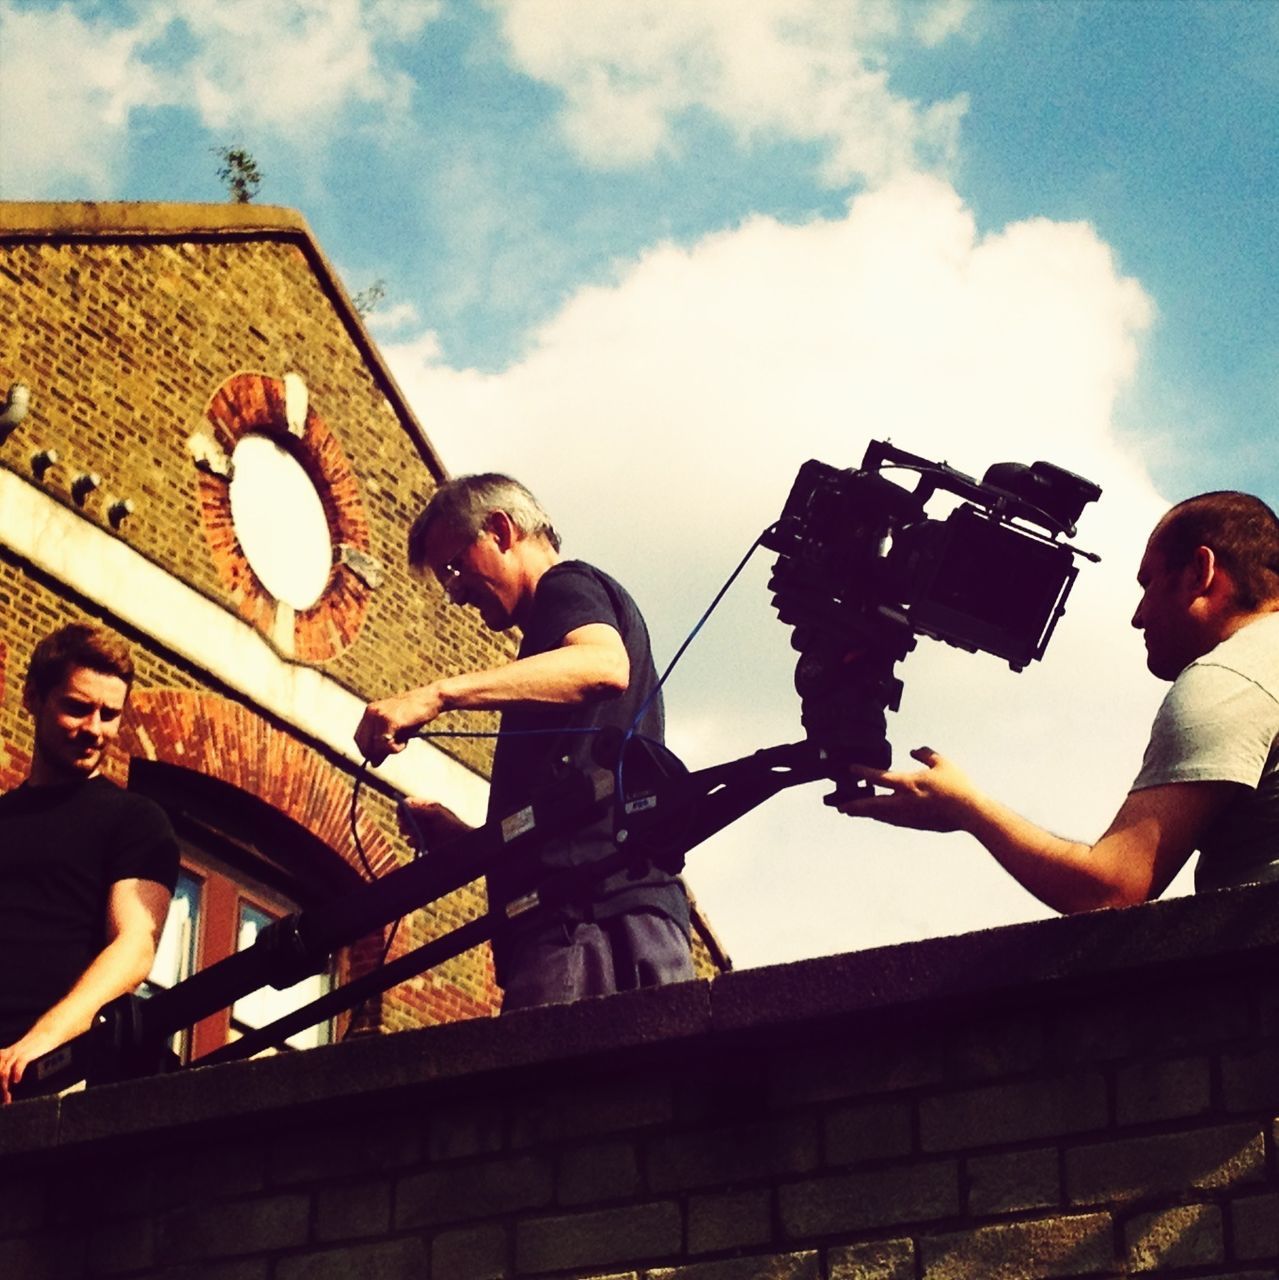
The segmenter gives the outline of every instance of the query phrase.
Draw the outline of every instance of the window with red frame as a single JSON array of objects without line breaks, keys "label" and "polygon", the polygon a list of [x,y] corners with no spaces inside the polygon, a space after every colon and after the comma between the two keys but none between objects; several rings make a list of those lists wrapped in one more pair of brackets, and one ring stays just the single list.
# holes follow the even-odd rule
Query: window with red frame
[{"label": "window with red frame", "polygon": [[[181,872],[153,967],[142,993],[168,988],[253,943],[263,928],[298,909],[299,904],[268,883],[222,861],[206,849],[183,836]],[[280,992],[268,986],[238,998],[230,1008],[208,1016],[174,1038],[173,1048],[183,1062],[193,1061],[315,999],[332,987],[332,972],[327,970]],[[312,1047],[332,1039],[332,1025],[327,1020],[293,1035],[275,1047],[275,1051]]]}]

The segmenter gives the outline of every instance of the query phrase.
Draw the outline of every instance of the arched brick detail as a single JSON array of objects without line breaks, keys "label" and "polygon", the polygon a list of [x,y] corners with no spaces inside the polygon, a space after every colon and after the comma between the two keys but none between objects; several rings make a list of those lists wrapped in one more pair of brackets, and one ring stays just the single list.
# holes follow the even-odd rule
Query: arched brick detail
[{"label": "arched brick detail", "polygon": [[[364,872],[350,832],[351,783],[318,753],[243,706],[216,695],[183,690],[134,690],[119,744],[128,755],[170,763],[221,780],[264,801],[314,834],[363,876]],[[362,814],[358,814],[357,827],[364,850],[375,873],[382,874],[393,868],[397,861],[389,840]]]},{"label": "arched brick detail", "polygon": [[205,413],[217,444],[229,458],[242,435],[256,433],[269,436],[296,457],[317,491],[325,514],[333,556],[329,579],[317,603],[294,615],[271,595],[252,569],[234,530],[227,479],[203,469],[197,482],[202,521],[212,560],[239,613],[292,658],[306,662],[319,663],[339,655],[357,636],[367,611],[371,587],[344,562],[342,548],[368,556],[371,538],[356,476],[339,442],[319,415],[309,405],[301,437],[291,434],[287,423],[285,382],[259,373],[238,373],[226,381],[213,396]]},{"label": "arched brick detail", "polygon": [[[123,785],[130,756],[175,765],[223,781],[258,798],[309,830],[364,878],[366,874],[355,849],[350,830],[351,781],[322,756],[244,706],[213,694],[178,689],[146,690],[134,688],[117,743],[110,756],[111,774]],[[434,969],[417,975],[382,996],[381,1011],[373,1017],[390,1030],[493,1015],[499,999],[492,972],[491,955],[484,948],[483,998],[479,1000]],[[377,877],[399,865],[391,841],[361,812],[357,812],[357,828],[368,862]],[[348,960],[352,978],[373,969],[381,959],[385,929],[353,945]],[[397,928],[390,955],[394,959],[427,940],[418,927]]]}]

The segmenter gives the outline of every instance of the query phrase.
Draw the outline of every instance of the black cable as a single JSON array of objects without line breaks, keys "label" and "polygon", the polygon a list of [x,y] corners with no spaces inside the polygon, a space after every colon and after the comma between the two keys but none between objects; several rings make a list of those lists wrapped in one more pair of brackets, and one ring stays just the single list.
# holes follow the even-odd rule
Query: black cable
[{"label": "black cable", "polygon": [[[358,830],[358,801],[360,792],[367,778],[370,761],[366,755],[362,760],[353,785],[349,813],[350,832],[355,850],[369,883],[379,879],[372,867]],[[440,737],[489,738],[555,733],[593,734],[600,730],[594,728],[566,728],[539,730],[513,730],[506,733],[477,731],[443,730],[420,730],[413,736],[425,738]],[[385,966],[403,917],[399,917],[392,925],[377,964],[370,973]],[[353,1017],[348,1023],[343,1039],[350,1035],[355,1021]],[[418,846],[413,846],[415,860],[423,852]]]},{"label": "black cable", "polygon": [[366,779],[369,766],[369,758],[363,757],[355,779],[351,796],[349,815],[350,831],[355,849],[367,878],[371,882],[378,878],[373,870],[363,845],[358,829],[358,799],[360,791]]},{"label": "black cable", "polygon": [[415,731],[414,737],[423,739],[437,737],[480,738],[496,738],[522,736],[566,735],[570,734],[585,735],[598,733],[599,729],[595,727],[551,727],[553,728],[494,731],[435,730],[423,729]]}]

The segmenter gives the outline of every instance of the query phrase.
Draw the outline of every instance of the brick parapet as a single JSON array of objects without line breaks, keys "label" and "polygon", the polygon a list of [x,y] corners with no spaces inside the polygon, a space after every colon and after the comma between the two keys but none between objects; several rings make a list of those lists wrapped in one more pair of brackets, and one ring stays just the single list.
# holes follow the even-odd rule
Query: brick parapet
[{"label": "brick parapet", "polygon": [[[1261,1280],[1279,1275],[1279,1174],[1275,1150],[1279,1079],[1274,1000],[1263,981],[1279,956],[1279,885],[1262,887],[724,976],[716,980],[446,1027],[19,1105],[0,1119],[0,1260],[53,1258],[55,1233],[70,1277],[112,1254],[111,1274],[158,1279],[180,1266],[261,1276],[524,1277],[654,1280],[973,1280],[1144,1275]],[[182,1186],[172,1182],[173,1151],[199,1148],[203,1159]],[[56,1199],[31,1187],[59,1185],[74,1170],[71,1188]]]}]

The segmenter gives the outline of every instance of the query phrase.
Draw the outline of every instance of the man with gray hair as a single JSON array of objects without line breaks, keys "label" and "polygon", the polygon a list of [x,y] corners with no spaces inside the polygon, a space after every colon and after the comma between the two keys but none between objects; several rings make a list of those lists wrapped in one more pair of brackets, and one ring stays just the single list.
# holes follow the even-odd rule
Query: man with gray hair
[{"label": "man with gray hair", "polygon": [[[589,764],[593,731],[614,727],[661,743],[665,718],[646,625],[631,596],[610,576],[581,561],[560,559],[561,541],[544,509],[524,486],[507,476],[491,473],[449,480],[436,492],[409,531],[408,558],[415,572],[433,575],[454,603],[473,606],[491,630],[522,629],[519,655],[507,665],[440,678],[367,706],[355,742],[374,765],[404,748],[412,734],[449,710],[497,710],[503,713],[491,780],[489,819],[505,816],[525,805],[565,757],[576,767]],[[586,876],[577,897],[527,925],[518,918],[493,939],[495,968],[504,993],[502,1012],[693,978],[688,900],[679,877],[654,867],[637,878],[624,871],[601,879]],[[598,862],[614,851],[610,818],[604,817],[582,830],[549,842],[532,855],[548,873]],[[443,805],[416,801],[412,810],[428,843],[441,842],[468,828]],[[500,877],[489,877],[489,898],[504,902],[511,895]]]}]

